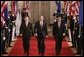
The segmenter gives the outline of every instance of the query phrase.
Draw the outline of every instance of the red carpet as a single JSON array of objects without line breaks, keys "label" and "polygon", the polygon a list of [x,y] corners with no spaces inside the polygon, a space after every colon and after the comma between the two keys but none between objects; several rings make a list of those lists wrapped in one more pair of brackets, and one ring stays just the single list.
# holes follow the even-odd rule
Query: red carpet
[{"label": "red carpet", "polygon": [[[55,53],[55,40],[53,38],[49,37],[47,39],[46,37],[45,44],[45,52],[44,56],[56,56]],[[20,38],[18,38],[15,43],[13,48],[12,49],[9,54],[9,56],[24,56],[24,53],[22,43],[22,39]],[[30,56],[40,56],[38,51],[37,44],[37,40],[35,37],[31,38],[30,45],[29,57]],[[62,48],[60,56],[74,56],[74,54],[69,47],[66,41],[64,40],[62,43]]]}]

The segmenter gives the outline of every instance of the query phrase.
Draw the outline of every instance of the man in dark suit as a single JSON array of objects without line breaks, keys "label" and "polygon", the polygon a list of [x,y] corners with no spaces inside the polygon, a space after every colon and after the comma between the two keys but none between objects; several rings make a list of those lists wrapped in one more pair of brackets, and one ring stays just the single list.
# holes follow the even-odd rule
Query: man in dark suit
[{"label": "man in dark suit", "polygon": [[53,27],[53,34],[56,42],[55,45],[55,50],[57,55],[60,54],[62,44],[63,36],[65,36],[65,27],[64,23],[61,19],[61,15],[60,14],[57,18],[57,22],[54,22]]},{"label": "man in dark suit", "polygon": [[21,23],[20,32],[20,36],[22,36],[23,43],[24,53],[28,55],[29,55],[30,43],[30,38],[33,34],[33,31],[31,22],[29,20],[29,16],[25,16],[24,19],[25,20]]},{"label": "man in dark suit", "polygon": [[6,47],[7,39],[5,35],[6,33],[5,34],[6,24],[2,17],[1,18],[1,46],[0,44],[1,50],[1,55],[4,54],[8,54],[6,51]]},{"label": "man in dark suit", "polygon": [[8,47],[13,47],[11,46],[12,38],[12,32],[14,24],[13,21],[15,21],[16,17],[14,15],[10,10],[9,12],[9,16],[7,20],[7,26],[8,28],[6,30],[6,37],[8,40]]},{"label": "man in dark suit", "polygon": [[72,16],[71,14],[70,19],[70,27],[71,33],[72,45],[71,47],[75,47],[75,43],[74,32],[74,26],[75,22],[74,19],[75,21],[75,16]]},{"label": "man in dark suit", "polygon": [[77,51],[76,55],[77,54],[81,54],[81,44],[82,44],[80,40],[80,36],[79,33],[80,35],[79,30],[80,32],[79,28],[80,30],[79,21],[79,15],[77,15],[75,21],[75,30],[74,34],[75,38],[74,36],[75,40],[76,43],[75,44]]},{"label": "man in dark suit", "polygon": [[39,21],[36,22],[34,28],[34,32],[36,37],[37,36],[38,45],[39,55],[41,52],[43,56],[44,55],[45,49],[45,42],[44,44],[45,39],[47,36],[47,26],[45,21],[44,20],[43,16],[41,16]]}]

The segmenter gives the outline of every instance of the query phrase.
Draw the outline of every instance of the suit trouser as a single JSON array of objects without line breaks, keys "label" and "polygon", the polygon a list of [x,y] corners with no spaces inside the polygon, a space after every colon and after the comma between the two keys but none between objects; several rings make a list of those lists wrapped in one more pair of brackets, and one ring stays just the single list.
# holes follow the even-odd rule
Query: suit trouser
[{"label": "suit trouser", "polygon": [[76,46],[77,50],[77,52],[80,54],[82,54],[83,48],[82,49],[83,45],[83,42],[82,35],[79,39],[78,35],[78,31],[75,32],[76,38],[75,36],[76,40],[77,48]]},{"label": "suit trouser", "polygon": [[78,37],[79,33],[78,30],[75,30],[75,36],[74,34],[75,41],[74,41],[76,49],[80,48],[79,46],[80,42],[79,44],[80,41]]},{"label": "suit trouser", "polygon": [[30,39],[27,37],[23,37],[22,41],[23,39],[23,46],[24,52],[29,52],[30,46]]},{"label": "suit trouser", "polygon": [[10,28],[10,32],[9,43],[8,45],[10,46],[12,39],[12,25]]},{"label": "suit trouser", "polygon": [[6,52],[5,43],[6,45],[6,40],[3,40],[2,47],[2,53]]},{"label": "suit trouser", "polygon": [[43,53],[45,52],[45,42],[44,44],[45,38],[43,37],[37,37],[38,46],[39,54],[40,52]]},{"label": "suit trouser", "polygon": [[1,46],[0,44],[1,48],[1,54],[3,51],[3,40],[1,35]]},{"label": "suit trouser", "polygon": [[73,45],[76,49],[77,42],[77,37],[78,39],[77,35],[78,37],[77,33],[76,35],[74,35]]},{"label": "suit trouser", "polygon": [[81,54],[81,43],[80,39],[77,39],[77,52]]},{"label": "suit trouser", "polygon": [[9,29],[6,29],[6,34],[5,32],[6,36],[5,34],[6,38],[7,47],[8,46],[10,46],[11,39],[10,38],[10,34]]},{"label": "suit trouser", "polygon": [[63,40],[61,36],[57,36],[59,37],[55,37],[55,51],[58,53],[60,53],[62,46],[62,40]]},{"label": "suit trouser", "polygon": [[[80,41],[81,52],[81,56],[83,56],[83,34],[82,34],[80,38],[81,38]],[[83,33],[83,31],[81,32]]]},{"label": "suit trouser", "polygon": [[75,47],[75,40],[72,28],[71,30],[71,33],[72,45],[73,46]]}]

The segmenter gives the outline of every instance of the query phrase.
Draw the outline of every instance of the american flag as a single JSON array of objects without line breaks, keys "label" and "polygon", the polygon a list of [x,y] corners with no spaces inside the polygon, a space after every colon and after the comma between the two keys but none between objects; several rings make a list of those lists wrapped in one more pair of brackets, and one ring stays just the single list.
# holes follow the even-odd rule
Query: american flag
[{"label": "american flag", "polygon": [[57,11],[58,9],[60,14],[61,10],[61,1],[55,1],[57,6]]},{"label": "american flag", "polygon": [[17,1],[11,1],[11,10],[15,15],[17,12]]},{"label": "american flag", "polygon": [[1,1],[1,13],[4,11],[7,6],[7,3],[9,2],[5,1]]},{"label": "american flag", "polygon": [[[1,16],[4,20],[6,22],[8,18],[8,2],[10,1],[1,1]],[[11,9],[11,11],[15,14],[17,9],[16,5],[16,1],[11,1],[11,5],[9,5]]]},{"label": "american flag", "polygon": [[79,22],[83,27],[83,1],[80,1],[79,13]]},{"label": "american flag", "polygon": [[79,1],[64,1],[64,8],[67,13],[67,15],[78,15],[79,13],[79,8],[80,4],[79,6]]},{"label": "american flag", "polygon": [[2,19],[4,20],[0,22],[5,23],[6,19],[7,21],[8,15],[8,11],[7,6],[8,2],[6,1],[1,1],[1,19]]},{"label": "american flag", "polygon": [[26,9],[26,13],[27,11],[30,18],[30,1],[24,1],[24,6]]}]

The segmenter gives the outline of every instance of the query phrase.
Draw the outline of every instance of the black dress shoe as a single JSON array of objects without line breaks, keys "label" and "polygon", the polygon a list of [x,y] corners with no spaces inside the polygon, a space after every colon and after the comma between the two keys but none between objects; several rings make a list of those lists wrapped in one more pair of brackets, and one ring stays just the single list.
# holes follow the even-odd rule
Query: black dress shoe
[{"label": "black dress shoe", "polygon": [[40,50],[39,52],[39,56],[41,54]]},{"label": "black dress shoe", "polygon": [[2,54],[9,54],[6,52],[2,52]]},{"label": "black dress shoe", "polygon": [[71,46],[68,48],[73,48],[75,46]]},{"label": "black dress shoe", "polygon": [[12,47],[10,44],[8,47]]},{"label": "black dress shoe", "polygon": [[75,54],[79,55],[77,54],[82,54],[78,52]]},{"label": "black dress shoe", "polygon": [[60,52],[56,52],[56,55],[60,55]]},{"label": "black dress shoe", "polygon": [[25,54],[28,52],[24,51],[24,55]]},{"label": "black dress shoe", "polygon": [[41,56],[44,56],[44,53],[41,53]]},{"label": "black dress shoe", "polygon": [[29,52],[27,52],[27,55],[29,55]]}]

